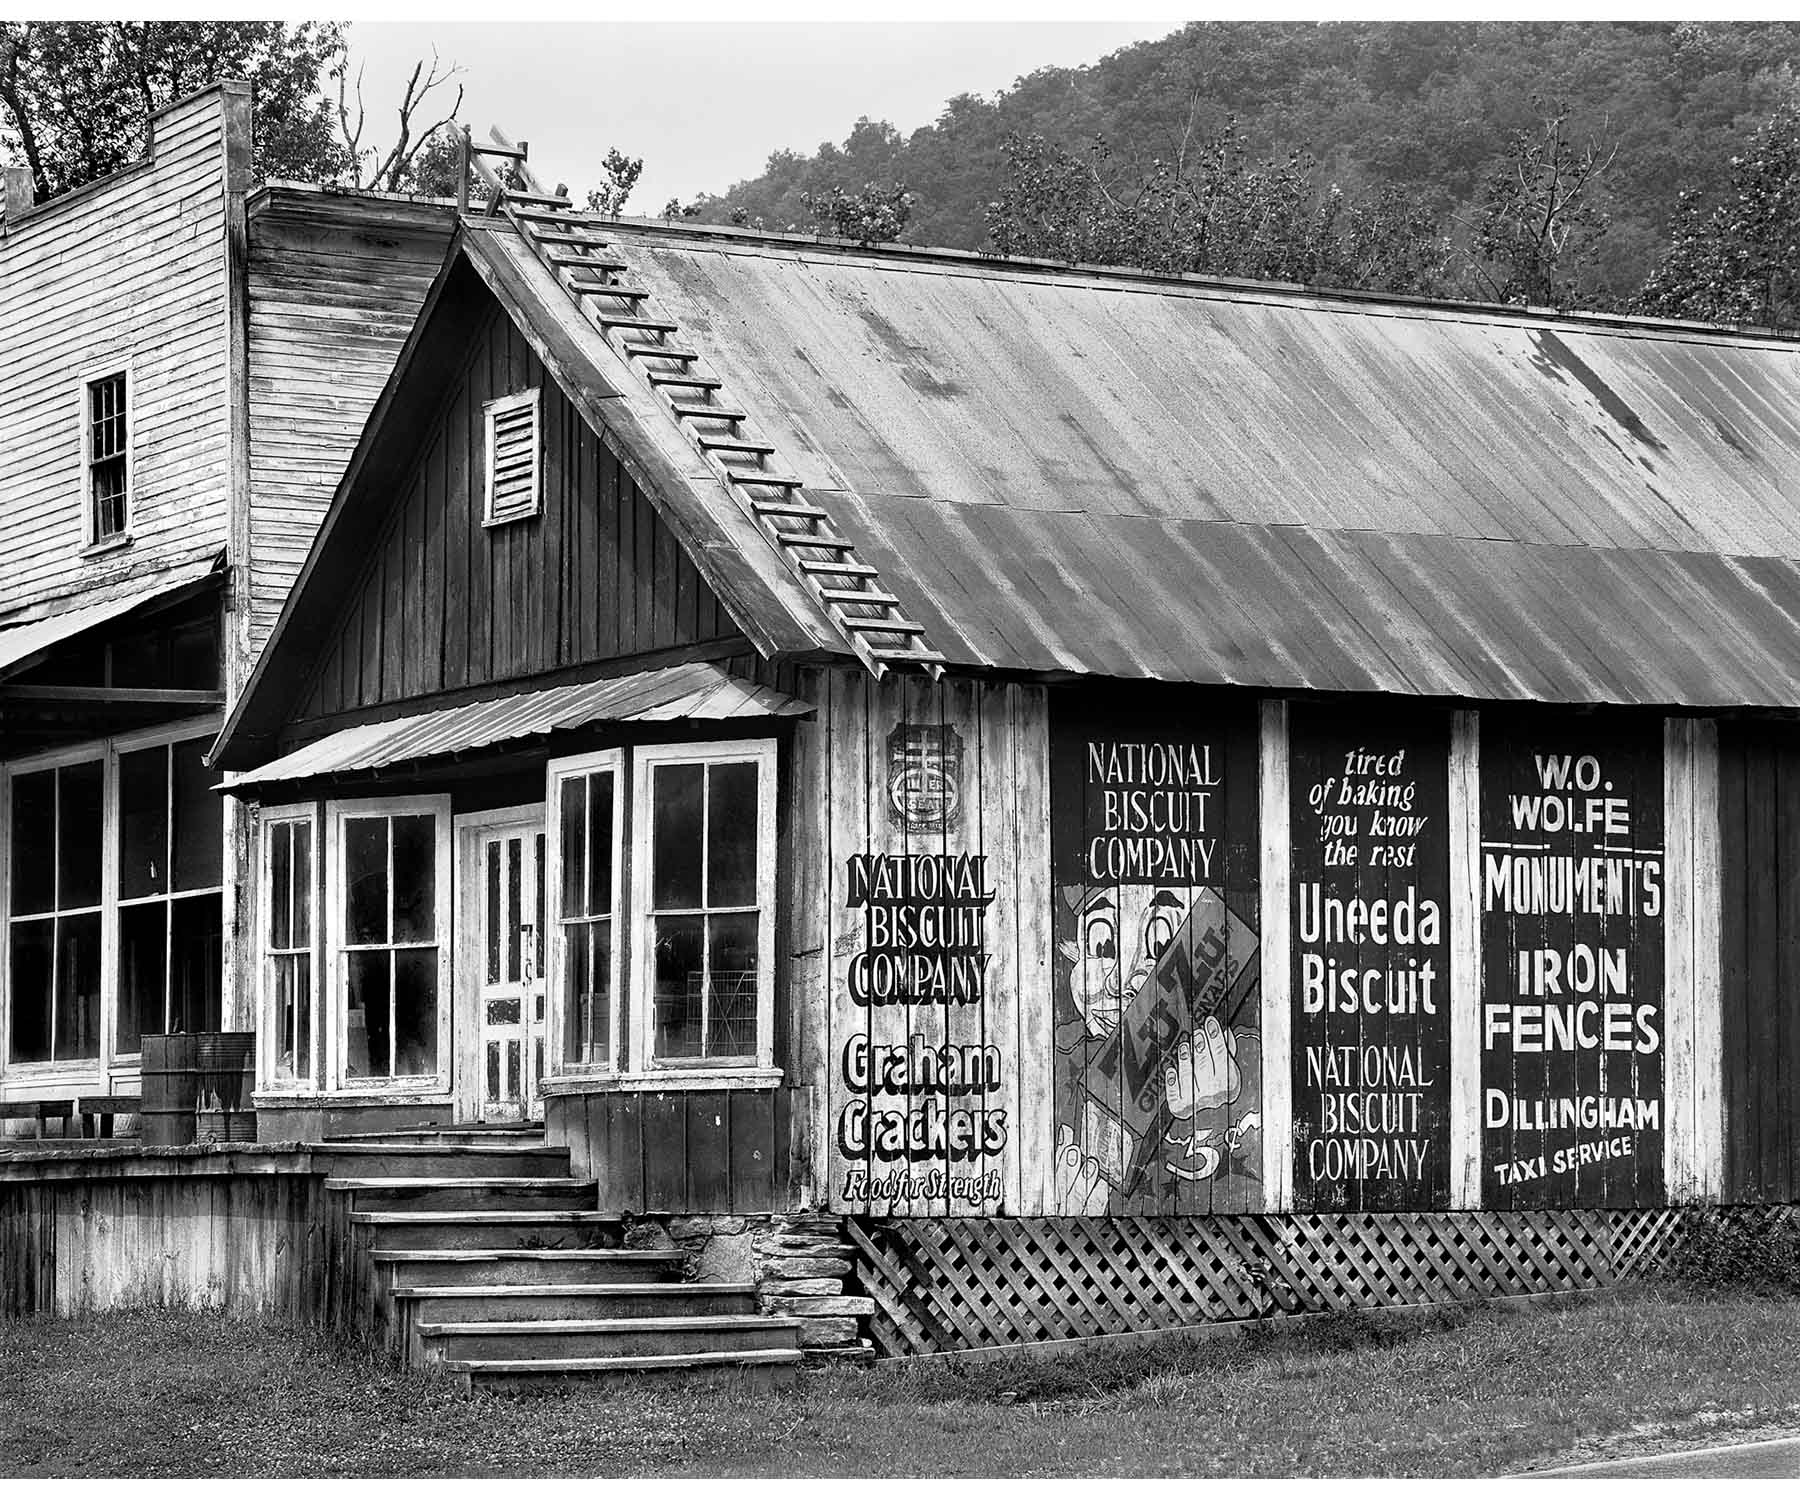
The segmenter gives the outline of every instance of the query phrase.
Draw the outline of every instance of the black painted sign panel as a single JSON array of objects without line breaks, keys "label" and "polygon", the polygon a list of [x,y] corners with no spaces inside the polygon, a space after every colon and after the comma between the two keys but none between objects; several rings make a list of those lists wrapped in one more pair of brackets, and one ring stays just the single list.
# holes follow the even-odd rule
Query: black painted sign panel
[{"label": "black painted sign panel", "polygon": [[1577,716],[1483,712],[1480,737],[1481,1093],[1483,1205],[1496,1208],[1652,1205],[1663,1201],[1665,835],[1662,738],[1658,721],[1610,722]]},{"label": "black painted sign panel", "polygon": [[1054,1071],[1055,1214],[1142,1214],[1241,1211],[1261,1207],[1262,1116],[1260,999],[1257,715],[1253,701],[1228,696],[1056,689],[1051,706],[1051,814],[1055,1007]]},{"label": "black painted sign panel", "polygon": [[1412,716],[1384,710],[1373,728],[1369,716],[1298,703],[1290,709],[1290,837],[1292,1105],[1296,1205],[1319,1210],[1442,1209],[1450,1203],[1450,937],[1448,798],[1449,719],[1447,714]]}]

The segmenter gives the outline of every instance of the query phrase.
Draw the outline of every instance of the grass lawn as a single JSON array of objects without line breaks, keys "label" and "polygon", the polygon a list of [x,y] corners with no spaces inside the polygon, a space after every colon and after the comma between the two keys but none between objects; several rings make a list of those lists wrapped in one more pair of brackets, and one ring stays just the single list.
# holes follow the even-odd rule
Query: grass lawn
[{"label": "grass lawn", "polygon": [[1225,1343],[1198,1342],[1059,1361],[813,1373],[795,1390],[750,1393],[727,1386],[573,1387],[544,1396],[463,1398],[305,1330],[236,1323],[213,1315],[146,1311],[73,1321],[0,1324],[0,1476],[795,1475],[1483,1475],[1582,1457],[1619,1446],[1800,1423],[1800,1301],[1642,1291],[1553,1307],[1457,1309],[1403,1324],[1350,1316]]}]

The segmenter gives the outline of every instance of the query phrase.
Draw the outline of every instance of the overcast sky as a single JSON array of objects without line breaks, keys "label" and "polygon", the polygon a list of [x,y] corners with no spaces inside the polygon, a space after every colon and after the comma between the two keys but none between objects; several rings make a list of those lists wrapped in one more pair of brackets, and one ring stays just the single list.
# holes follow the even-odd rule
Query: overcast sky
[{"label": "overcast sky", "polygon": [[1039,66],[1087,64],[1123,46],[1175,30],[1175,22],[900,22],[494,23],[358,20],[348,31],[353,55],[364,67],[371,140],[392,140],[391,112],[413,60],[432,55],[460,64],[466,93],[463,117],[481,137],[491,124],[530,142],[532,166],[547,185],[563,180],[581,197],[601,179],[598,164],[610,145],[644,159],[645,170],[627,211],[654,214],[672,196],[687,200],[759,173],[771,152],[787,147],[808,154],[824,140],[842,141],[860,115],[889,120],[904,133],[935,120],[944,101],[961,92],[990,96]]}]

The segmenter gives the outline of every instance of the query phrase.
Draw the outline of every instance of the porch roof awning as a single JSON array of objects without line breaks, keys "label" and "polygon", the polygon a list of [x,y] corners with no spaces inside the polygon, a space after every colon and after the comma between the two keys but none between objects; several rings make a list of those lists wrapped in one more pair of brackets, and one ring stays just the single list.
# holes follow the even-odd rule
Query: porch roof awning
[{"label": "porch roof awning", "polygon": [[216,571],[210,560],[161,573],[101,602],[80,606],[37,620],[0,630],[0,680],[27,666],[40,654],[75,637],[92,628],[118,618],[139,607],[189,587]]},{"label": "porch roof awning", "polygon": [[265,783],[295,781],[323,775],[373,769],[405,761],[458,753],[601,722],[711,721],[804,715],[813,709],[805,700],[731,675],[714,663],[696,662],[623,676],[539,690],[343,729],[250,772],[229,778],[220,789],[230,791]]}]

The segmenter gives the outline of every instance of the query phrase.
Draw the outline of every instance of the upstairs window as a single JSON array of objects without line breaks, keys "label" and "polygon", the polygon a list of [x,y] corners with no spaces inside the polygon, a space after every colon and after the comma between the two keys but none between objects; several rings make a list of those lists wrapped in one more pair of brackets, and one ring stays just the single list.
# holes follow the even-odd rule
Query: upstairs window
[{"label": "upstairs window", "polygon": [[84,394],[85,485],[87,498],[88,542],[96,546],[125,539],[129,530],[129,498],[130,482],[127,375],[121,371],[85,381]]},{"label": "upstairs window", "polygon": [[493,526],[537,515],[541,510],[540,449],[540,391],[533,389],[492,400],[484,405],[486,432],[486,472],[484,524]]}]

